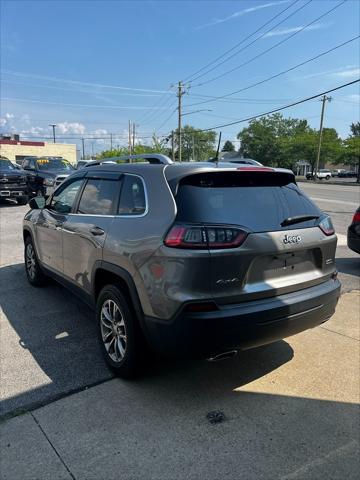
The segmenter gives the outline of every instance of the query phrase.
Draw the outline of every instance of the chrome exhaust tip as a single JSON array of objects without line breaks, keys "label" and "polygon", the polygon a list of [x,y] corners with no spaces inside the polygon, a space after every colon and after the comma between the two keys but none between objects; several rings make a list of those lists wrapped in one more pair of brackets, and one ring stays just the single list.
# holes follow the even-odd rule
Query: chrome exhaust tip
[{"label": "chrome exhaust tip", "polygon": [[211,362],[215,362],[227,359],[232,358],[236,356],[238,352],[237,350],[231,350],[229,351],[223,352],[207,359],[207,361]]}]

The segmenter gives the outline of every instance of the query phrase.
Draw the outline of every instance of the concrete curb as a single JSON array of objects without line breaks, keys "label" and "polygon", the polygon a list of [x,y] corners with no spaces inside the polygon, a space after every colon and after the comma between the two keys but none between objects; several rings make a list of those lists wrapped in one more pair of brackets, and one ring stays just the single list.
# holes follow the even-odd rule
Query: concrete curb
[{"label": "concrete curb", "polygon": [[325,181],[320,180],[319,182],[315,182],[312,180],[308,180],[300,177],[296,177],[296,181],[301,183],[318,184],[333,185],[352,186],[356,186],[360,187],[360,183],[356,183],[356,181],[352,182],[331,181],[329,181],[323,180]]}]

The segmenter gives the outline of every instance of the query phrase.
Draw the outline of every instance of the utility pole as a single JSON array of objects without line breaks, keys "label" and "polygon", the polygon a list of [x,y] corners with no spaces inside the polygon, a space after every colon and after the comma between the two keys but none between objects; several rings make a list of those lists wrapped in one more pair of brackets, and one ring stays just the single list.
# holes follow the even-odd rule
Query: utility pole
[{"label": "utility pole", "polygon": [[324,117],[325,105],[326,101],[331,101],[333,97],[328,97],[324,95],[321,100],[322,104],[321,114],[320,125],[319,138],[319,142],[316,161],[315,172],[313,172],[313,177],[316,182],[318,179],[317,175],[319,167],[320,156],[321,152],[322,137],[323,131],[323,121]]},{"label": "utility pole", "polygon": [[82,158],[84,161],[85,157],[85,142],[84,138],[80,139],[82,140]]},{"label": "utility pole", "polygon": [[135,131],[136,125],[135,127],[135,122],[133,122],[133,129],[132,140],[132,144],[133,152],[135,152]]},{"label": "utility pole", "polygon": [[178,91],[177,95],[178,99],[178,158],[181,163],[182,159],[182,143],[181,145],[182,139],[182,127],[181,123],[182,119],[182,97],[184,94],[183,86],[181,81],[179,81],[178,84]]},{"label": "utility pole", "polygon": [[[129,119],[128,132],[129,149],[129,155],[133,154],[132,153],[132,149],[131,132],[131,122]],[[131,159],[130,162],[131,164]]]},{"label": "utility pole", "polygon": [[195,135],[193,135],[192,138],[192,160],[195,161]]},{"label": "utility pole", "polygon": [[174,130],[172,130],[171,135],[171,146],[172,156],[172,160],[175,161],[175,156],[174,139]]},{"label": "utility pole", "polygon": [[112,133],[110,133],[110,149],[112,152],[113,148],[113,142]]},{"label": "utility pole", "polygon": [[55,130],[55,129],[57,125],[55,124],[51,124],[48,126],[51,126],[53,130],[53,143],[56,143]]}]

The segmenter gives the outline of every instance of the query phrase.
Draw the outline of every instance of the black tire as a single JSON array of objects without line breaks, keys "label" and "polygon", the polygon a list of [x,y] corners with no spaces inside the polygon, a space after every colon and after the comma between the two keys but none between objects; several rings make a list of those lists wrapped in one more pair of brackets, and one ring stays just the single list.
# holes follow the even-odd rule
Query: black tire
[{"label": "black tire", "polygon": [[[98,325],[98,332],[100,345],[106,362],[113,372],[118,376],[125,378],[130,378],[138,375],[141,371],[143,364],[144,354],[146,350],[146,343],[141,330],[137,319],[124,295],[118,285],[108,285],[103,288],[98,296],[96,308],[96,318]],[[110,322],[104,314],[103,307],[109,314],[109,309],[114,303],[120,311],[114,315],[114,322]],[[105,343],[104,338],[110,339]],[[119,350],[123,348],[123,353]],[[112,327],[108,327],[111,323]],[[113,333],[115,329],[117,333]],[[117,356],[117,360],[113,359]]]},{"label": "black tire", "polygon": [[331,178],[328,174],[328,176],[326,176],[326,180],[329,180]]},{"label": "black tire", "polygon": [[28,202],[29,198],[26,196],[22,196],[24,197],[18,197],[17,199],[17,203],[20,205],[26,205]]},{"label": "black tire", "polygon": [[[29,282],[32,286],[38,287],[43,286],[46,282],[47,277],[42,271],[39,263],[33,243],[32,239],[29,235],[25,241],[24,255],[25,267],[27,278]],[[30,262],[32,267],[30,269]],[[31,256],[32,262],[30,259]]]}]

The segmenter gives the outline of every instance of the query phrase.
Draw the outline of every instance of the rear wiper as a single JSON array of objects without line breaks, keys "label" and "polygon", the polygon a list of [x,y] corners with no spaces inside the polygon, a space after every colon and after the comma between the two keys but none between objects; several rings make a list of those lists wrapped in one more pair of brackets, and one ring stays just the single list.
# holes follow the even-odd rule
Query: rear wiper
[{"label": "rear wiper", "polygon": [[297,215],[299,216],[289,217],[282,221],[281,225],[282,227],[292,225],[298,223],[304,222],[310,220],[318,219],[320,217],[316,215]]}]

